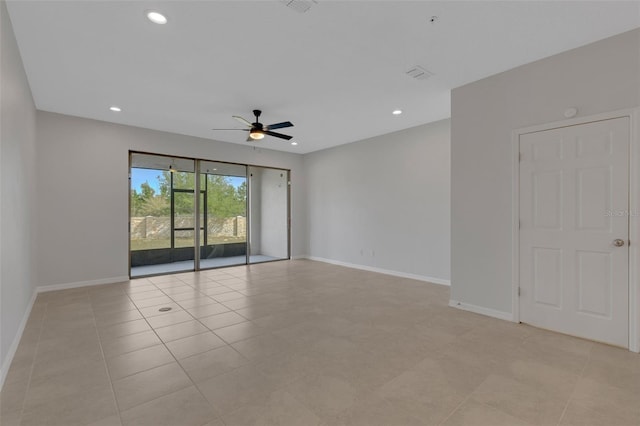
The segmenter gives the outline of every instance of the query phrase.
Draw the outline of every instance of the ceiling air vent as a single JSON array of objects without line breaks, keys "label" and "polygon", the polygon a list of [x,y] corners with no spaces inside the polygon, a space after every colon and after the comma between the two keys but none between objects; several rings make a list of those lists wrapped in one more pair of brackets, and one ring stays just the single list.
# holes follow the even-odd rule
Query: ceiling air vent
[{"label": "ceiling air vent", "polygon": [[408,76],[418,80],[425,80],[432,76],[434,74],[419,65],[416,65],[405,72]]},{"label": "ceiling air vent", "polygon": [[295,11],[300,13],[304,13],[308,11],[313,5],[317,4],[317,0],[281,0],[286,6]]}]

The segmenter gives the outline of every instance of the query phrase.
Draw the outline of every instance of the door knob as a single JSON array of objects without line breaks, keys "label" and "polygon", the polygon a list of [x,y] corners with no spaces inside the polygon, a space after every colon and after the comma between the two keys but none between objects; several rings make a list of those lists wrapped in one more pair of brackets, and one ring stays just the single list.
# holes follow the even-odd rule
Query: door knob
[{"label": "door knob", "polygon": [[616,239],[613,241],[613,245],[616,247],[621,247],[625,245],[625,241],[622,239]]}]

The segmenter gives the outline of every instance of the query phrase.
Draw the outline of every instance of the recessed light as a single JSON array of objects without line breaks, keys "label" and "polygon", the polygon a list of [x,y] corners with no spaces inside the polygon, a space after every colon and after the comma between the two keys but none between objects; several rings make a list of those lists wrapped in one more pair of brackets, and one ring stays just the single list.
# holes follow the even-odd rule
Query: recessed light
[{"label": "recessed light", "polygon": [[296,146],[299,144],[296,142],[291,142],[291,145]]},{"label": "recessed light", "polygon": [[398,115],[402,114],[403,111],[401,110],[397,109],[393,111],[392,114],[394,115]]},{"label": "recessed light", "polygon": [[115,106],[111,106],[109,109],[114,112],[120,112],[123,110],[119,107]]},{"label": "recessed light", "polygon": [[154,11],[148,11],[146,15],[149,20],[154,23],[157,24],[163,25],[167,23],[167,18],[162,14],[158,12]]}]

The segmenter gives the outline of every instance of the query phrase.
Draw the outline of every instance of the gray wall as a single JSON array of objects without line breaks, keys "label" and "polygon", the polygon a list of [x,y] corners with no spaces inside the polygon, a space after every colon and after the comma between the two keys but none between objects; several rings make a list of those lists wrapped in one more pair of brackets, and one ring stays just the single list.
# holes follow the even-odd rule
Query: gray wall
[{"label": "gray wall", "polygon": [[0,126],[0,260],[0,362],[3,379],[6,371],[5,361],[19,330],[21,322],[28,308],[34,287],[33,265],[35,265],[33,237],[33,214],[35,210],[35,127],[36,111],[4,1],[0,1],[0,73],[1,77]]},{"label": "gray wall", "polygon": [[306,221],[303,164],[302,155],[254,148],[250,146],[226,143],[45,112],[37,111],[37,152],[39,195],[40,210],[37,217],[38,229],[38,253],[37,276],[39,285],[75,283],[125,277],[128,273],[128,236],[127,231],[128,209],[128,151],[133,150],[172,155],[286,168],[292,170],[292,246],[294,255],[302,254],[306,245]]},{"label": "gray wall", "polygon": [[307,174],[307,194],[309,218],[309,256],[335,261],[405,273],[448,282],[450,273],[450,121],[445,120],[305,155],[305,167]]},{"label": "gray wall", "polygon": [[640,106],[640,30],[634,30],[490,77],[453,90],[452,95],[452,278],[451,298],[460,302],[508,313],[512,312],[512,258],[511,254],[512,224],[512,131],[523,127],[562,120],[564,111],[569,107],[578,107],[580,116]]}]

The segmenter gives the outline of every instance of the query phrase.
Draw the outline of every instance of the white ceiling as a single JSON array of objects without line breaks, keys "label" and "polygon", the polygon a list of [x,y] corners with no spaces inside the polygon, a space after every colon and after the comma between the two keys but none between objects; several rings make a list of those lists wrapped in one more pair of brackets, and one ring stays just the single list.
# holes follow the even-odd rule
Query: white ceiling
[{"label": "white ceiling", "polygon": [[[240,115],[252,121],[251,109],[263,109],[263,124],[291,120],[296,127],[281,130],[294,136],[299,145],[268,137],[257,143],[266,148],[302,154],[450,117],[450,89],[517,66],[640,26],[640,2],[591,1],[471,1],[319,1],[307,13],[297,13],[278,1],[84,1],[8,1],[8,7],[36,105],[38,109],[247,145],[245,132],[215,131],[210,128],[242,128],[231,116]],[[435,74],[425,81],[413,80],[404,73],[418,63]],[[169,18],[167,25],[155,25],[145,19],[145,10],[159,10]],[[107,108],[116,104],[124,110],[115,114]],[[405,112],[398,117],[390,113],[397,107]],[[430,16],[439,16],[435,25],[429,22]]]}]

